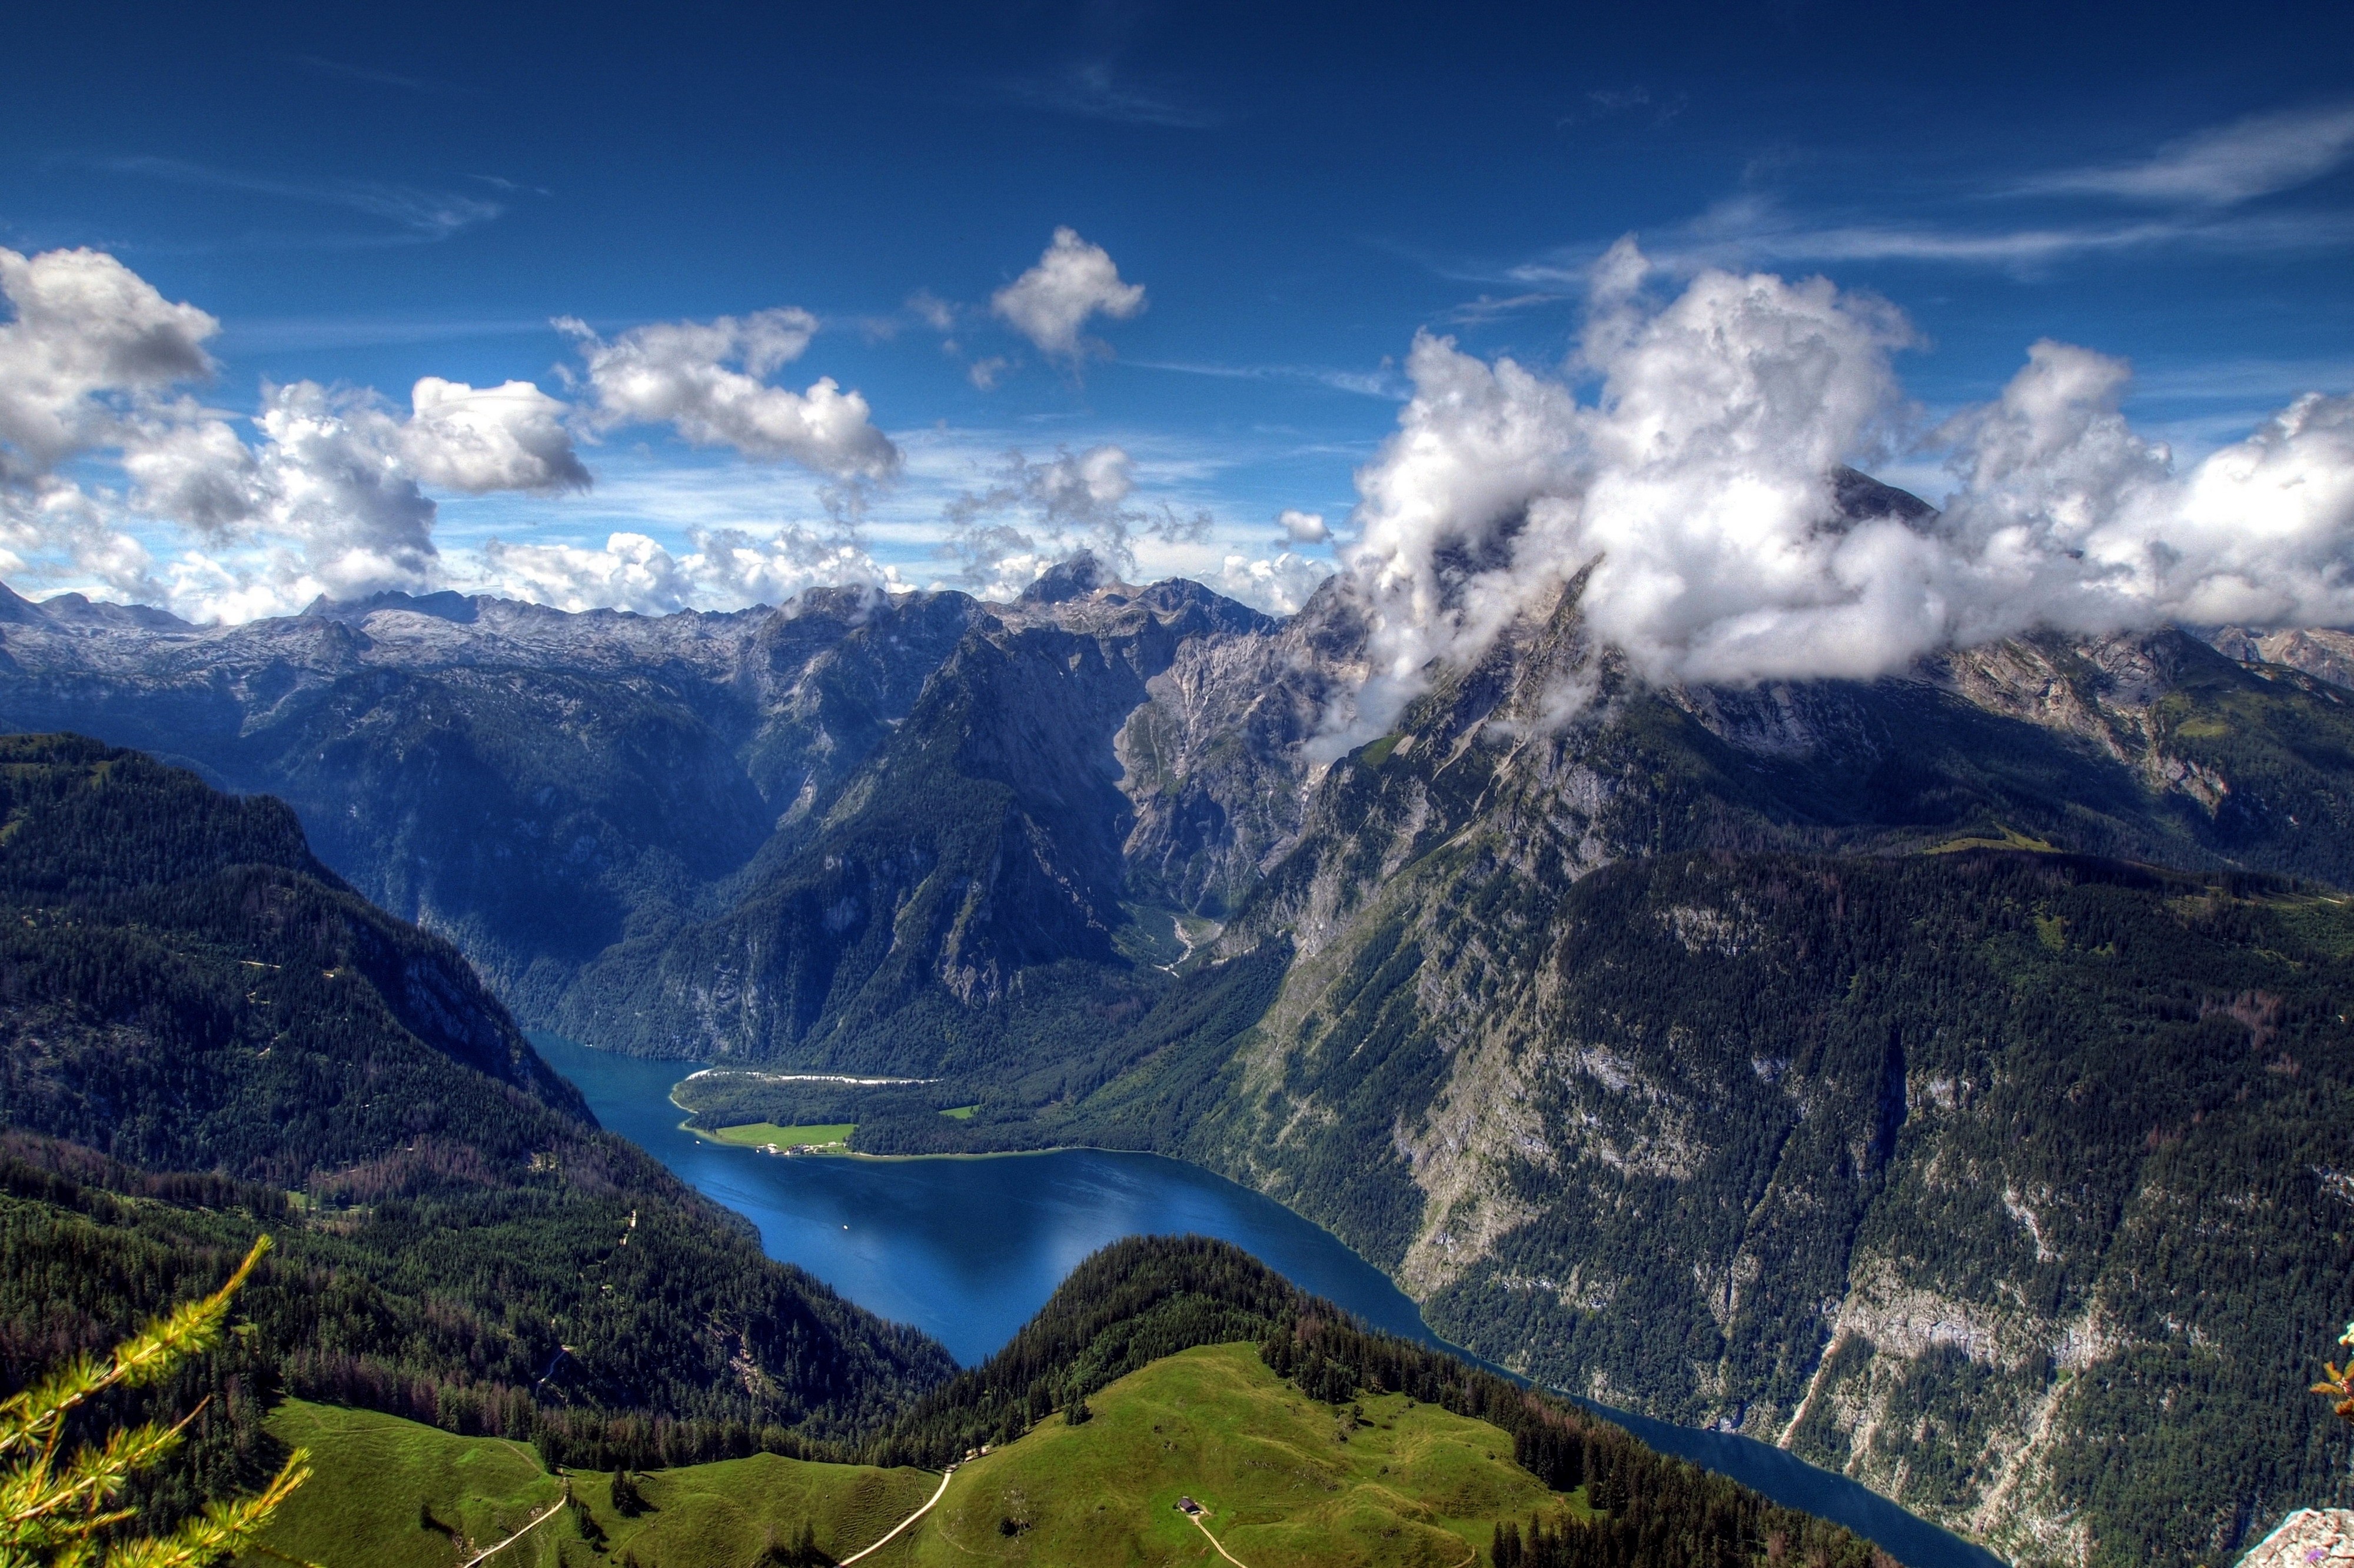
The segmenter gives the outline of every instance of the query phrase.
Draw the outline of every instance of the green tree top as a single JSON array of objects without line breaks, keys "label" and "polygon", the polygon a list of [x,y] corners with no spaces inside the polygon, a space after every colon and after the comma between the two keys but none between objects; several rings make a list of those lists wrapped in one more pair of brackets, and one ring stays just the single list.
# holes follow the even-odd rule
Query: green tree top
[{"label": "green tree top", "polygon": [[[2325,1362],[2325,1379],[2313,1385],[2311,1393],[2336,1397],[2335,1413],[2344,1421],[2354,1425],[2354,1358],[2350,1358],[2344,1370],[2333,1362]],[[2349,1322],[2337,1342],[2342,1347],[2354,1347],[2354,1322]]]},{"label": "green tree top", "polygon": [[272,1245],[267,1235],[260,1238],[229,1279],[211,1296],[178,1305],[122,1342],[104,1360],[85,1353],[1,1404],[0,1408],[0,1568],[202,1568],[240,1550],[258,1550],[279,1558],[256,1540],[277,1509],[311,1474],[306,1452],[295,1450],[272,1481],[255,1497],[211,1503],[166,1536],[101,1542],[101,1533],[135,1513],[115,1503],[129,1479],[175,1453],[203,1404],[169,1426],[156,1421],[108,1434],[101,1442],[61,1452],[66,1421],[72,1411],[111,1388],[153,1385],[184,1361],[217,1347],[226,1331],[231,1299]]}]

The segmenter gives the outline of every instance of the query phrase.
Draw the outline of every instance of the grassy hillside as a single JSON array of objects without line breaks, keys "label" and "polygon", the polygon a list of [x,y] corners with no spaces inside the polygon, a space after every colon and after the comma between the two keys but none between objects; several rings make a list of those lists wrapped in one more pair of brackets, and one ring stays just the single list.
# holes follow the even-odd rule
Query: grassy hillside
[{"label": "grassy hillside", "polygon": [[[918,1401],[864,1457],[882,1462],[947,1463],[978,1446],[1034,1442],[1038,1432],[1067,1429],[1079,1410],[1101,1411],[1103,1396],[1131,1376],[1206,1347],[1257,1340],[1258,1360],[1287,1383],[1282,1423],[1262,1410],[1235,1430],[1260,1435],[1304,1418],[1320,1444],[1349,1435],[1354,1408],[1434,1412],[1416,1430],[1496,1433],[1497,1453],[1560,1492],[1586,1491],[1604,1511],[1567,1562],[1576,1568],[1672,1568],[1742,1562],[1777,1534],[1800,1560],[1826,1568],[1863,1568],[1881,1560],[1848,1531],[1770,1503],[1730,1481],[1651,1451],[1614,1425],[1419,1343],[1362,1329],[1329,1303],[1310,1298],[1238,1249],[1219,1241],[1187,1238],[1128,1238],[1087,1259],[1005,1348]],[[1172,1427],[1152,1439],[1169,1446],[1121,1461],[1129,1471],[1179,1451],[1180,1433]],[[1253,1496],[1268,1457],[1244,1455],[1233,1478]],[[1196,1462],[1227,1447],[1212,1420],[1195,1431]],[[1429,1457],[1404,1438],[1374,1465],[1412,1466]],[[1477,1510],[1433,1504],[1424,1521],[1460,1520]]]},{"label": "grassy hillside", "polygon": [[550,1477],[532,1449],[490,1437],[461,1437],[382,1415],[289,1402],[270,1417],[271,1435],[318,1454],[321,1479],[293,1501],[271,1543],[331,1568],[382,1563],[451,1568],[455,1536],[482,1547],[502,1540],[567,1493],[578,1505],[511,1548],[514,1562],[546,1568],[783,1568],[803,1539],[832,1559],[867,1548],[936,1493],[939,1467],[961,1459],[936,1509],[868,1562],[882,1568],[945,1563],[1141,1564],[1204,1562],[1210,1543],[1172,1505],[1183,1495],[1207,1506],[1204,1525],[1248,1568],[1348,1563],[1373,1568],[1469,1568],[1500,1523],[1542,1519],[1574,1542],[1564,1568],[1682,1568],[1747,1563],[1779,1539],[1789,1561],[1824,1568],[1890,1568],[1885,1558],[1851,1535],[1643,1447],[1619,1428],[1423,1346],[1364,1331],[1225,1243],[1133,1238],[1090,1257],[1006,1349],[928,1396],[850,1465],[769,1455],[620,1476],[577,1467]]},{"label": "grassy hillside", "polygon": [[[274,1550],[332,1568],[365,1563],[382,1568],[448,1568],[460,1540],[479,1549],[507,1537],[564,1495],[564,1483],[545,1469],[534,1450],[506,1439],[463,1437],[396,1416],[291,1400],[270,1416],[267,1428],[281,1443],[310,1450],[316,1473],[274,1525],[269,1539]],[[551,1528],[511,1550],[501,1561],[516,1568],[557,1564],[556,1531]]]},{"label": "grassy hillside", "polygon": [[[1268,1369],[1250,1344],[1190,1350],[1125,1376],[1088,1400],[1091,1418],[1076,1427],[1056,1415],[1017,1441],[960,1467],[937,1509],[869,1562],[885,1568],[958,1563],[1121,1565],[1198,1562],[1209,1552],[1198,1528],[1174,1508],[1181,1494],[1204,1504],[1207,1529],[1252,1568],[1453,1568],[1478,1561],[1500,1520],[1590,1518],[1582,1493],[1564,1499],[1513,1462],[1510,1434],[1401,1394],[1371,1394],[1341,1407],[1313,1401]],[[631,1476],[623,1488],[643,1498],[643,1511],[622,1513],[610,1473],[547,1474],[529,1449],[494,1439],[466,1438],[381,1414],[291,1401],[270,1418],[271,1433],[314,1454],[319,1476],[287,1509],[269,1544],[328,1568],[449,1568],[457,1539],[474,1551],[505,1538],[569,1492],[581,1508],[549,1520],[500,1560],[517,1568],[573,1568],[595,1560],[658,1568],[740,1568],[775,1545],[790,1551],[808,1523],[821,1550],[838,1559],[875,1542],[933,1495],[938,1478],[926,1471],[803,1462],[769,1455]]]},{"label": "grassy hillside", "polygon": [[[395,1416],[290,1400],[268,1422],[274,1437],[312,1451],[317,1474],[283,1512],[267,1541],[273,1550],[330,1568],[445,1568],[511,1535],[568,1495],[579,1505],[547,1521],[494,1560],[501,1568],[574,1568],[592,1563],[637,1563],[645,1568],[744,1568],[774,1543],[790,1549],[806,1522],[836,1557],[879,1538],[933,1493],[938,1478],[920,1471],[798,1461],[771,1454],[630,1476],[617,1499],[614,1474],[585,1471],[552,1476],[531,1448],[500,1439],[459,1436]],[[626,1513],[616,1504],[633,1491],[643,1502]]]},{"label": "grassy hillside", "polygon": [[1537,1514],[1585,1516],[1582,1495],[1564,1500],[1512,1461],[1512,1437],[1497,1427],[1400,1394],[1369,1394],[1337,1408],[1311,1399],[1274,1374],[1250,1344],[1191,1350],[1122,1378],[1087,1400],[1092,1418],[1075,1427],[1060,1415],[1021,1440],[963,1467],[922,1531],[914,1562],[1116,1565],[1200,1561],[1205,1553],[1199,1529],[1174,1507],[1185,1494],[1206,1509],[1205,1525],[1225,1549],[1252,1568],[1456,1568],[1479,1560],[1498,1521]]}]

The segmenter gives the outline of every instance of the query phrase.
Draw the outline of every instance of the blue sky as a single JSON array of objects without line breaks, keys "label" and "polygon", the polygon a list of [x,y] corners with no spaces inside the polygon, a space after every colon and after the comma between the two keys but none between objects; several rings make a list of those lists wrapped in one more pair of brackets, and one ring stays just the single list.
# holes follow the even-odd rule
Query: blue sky
[{"label": "blue sky", "polygon": [[[483,540],[598,550],[622,531],[684,558],[700,530],[793,525],[861,557],[919,583],[972,565],[940,554],[952,530],[1005,522],[1047,556],[1116,514],[1141,569],[1214,574],[1229,556],[1329,560],[1332,543],[1278,539],[1278,512],[1319,514],[1345,544],[1358,471],[1396,428],[1416,331],[1557,370],[1579,344],[1595,259],[1633,233],[1665,288],[1706,265],[1829,278],[1893,303],[1914,333],[1893,355],[1919,430],[1999,393],[2041,337],[2131,359],[2130,418],[2188,459],[2236,438],[2301,393],[2354,387],[2354,11],[2338,6],[1850,6],[1778,0],[1756,5],[1385,7],[1090,5],[727,8],[49,6],[16,22],[0,78],[0,245],[25,256],[86,246],[218,320],[208,376],[176,381],[253,443],[264,385],[376,389],[402,415],[420,376],[485,387],[521,379],[567,403],[588,490],[421,483],[431,548],[366,574],[198,590],[164,567],[192,550],[264,576],[252,526],[198,529],[138,502],[114,447],[94,437],[48,466],[147,555],[138,568],[18,520],[16,586],[141,597],[175,579],[191,613],[247,614],[318,584],[467,579]],[[708,322],[785,306],[816,318],[805,348],[757,377],[799,393],[822,376],[859,395],[900,456],[864,480],[645,418],[587,419],[581,330],[610,344],[647,323]],[[1143,294],[1138,308],[1087,316],[1076,353],[1058,354],[991,301],[1030,270],[1066,226]],[[1112,445],[1128,460],[1094,507],[1053,515],[1054,460]],[[1875,453],[1884,472],[1934,489],[1939,454],[1919,439]]]}]

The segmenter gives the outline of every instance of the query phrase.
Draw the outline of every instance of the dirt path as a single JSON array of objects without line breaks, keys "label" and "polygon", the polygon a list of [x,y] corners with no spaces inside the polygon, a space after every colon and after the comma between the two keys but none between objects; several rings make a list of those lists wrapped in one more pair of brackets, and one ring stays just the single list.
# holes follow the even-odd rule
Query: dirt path
[{"label": "dirt path", "polygon": [[841,1561],[841,1568],[846,1568],[882,1548],[914,1524],[938,1503],[947,1489],[956,1467],[951,1464],[944,1473],[938,1488],[928,1500],[875,1543]]},{"label": "dirt path", "polygon": [[568,1483],[565,1489],[565,1495],[511,1536],[468,1560],[461,1568],[473,1568],[514,1543],[563,1510],[571,1498]]},{"label": "dirt path", "polygon": [[1208,1530],[1204,1520],[1206,1510],[1188,1516],[1201,1531],[1219,1555],[1236,1568],[1247,1568],[1229,1552]]}]

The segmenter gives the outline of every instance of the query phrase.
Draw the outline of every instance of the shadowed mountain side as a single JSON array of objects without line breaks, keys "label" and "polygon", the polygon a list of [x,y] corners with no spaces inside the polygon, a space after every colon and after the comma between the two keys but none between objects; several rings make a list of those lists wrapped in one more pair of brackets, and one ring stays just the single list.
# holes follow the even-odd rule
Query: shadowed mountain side
[{"label": "shadowed mountain side", "polygon": [[[1447,671],[1365,757],[1379,787],[1320,762],[1331,708],[1371,668],[1366,610],[1340,578],[1280,623],[1184,582],[1132,588],[1084,557],[1055,569],[1016,604],[985,605],[960,595],[814,589],[780,609],[651,618],[441,595],[316,605],[303,616],[218,629],[73,599],[0,606],[0,723],[81,728],[189,760],[217,780],[287,798],[324,856],[364,893],[457,940],[526,1020],[610,1047],[937,1075],[1003,1059],[1005,1039],[1101,1039],[1101,1015],[1148,1004],[1165,970],[1250,906],[1226,949],[1287,925],[1311,953],[1364,878],[1331,857],[1368,854],[1374,871],[1471,811],[1521,822],[1564,878],[1629,855],[1711,845],[1853,850],[2016,834],[2081,852],[2354,881],[2354,727],[2341,690],[2277,664],[2238,664],[2175,632],[2094,640],[2030,639],[1948,655],[1899,678],[1724,688],[1643,688],[1585,637],[1575,598],[1511,630],[1473,668]],[[1903,494],[1846,474],[1840,493],[1851,512],[1921,515]]]},{"label": "shadowed mountain side", "polygon": [[[0,1220],[13,1279],[0,1347],[12,1387],[58,1351],[97,1343],[154,1282],[206,1277],[267,1228],[283,1245],[239,1302],[268,1335],[233,1358],[256,1395],[281,1386],[482,1432],[652,1455],[736,1452],[862,1431],[948,1372],[947,1356],[923,1336],[883,1323],[795,1269],[766,1260],[746,1225],[684,1187],[636,1147],[599,1130],[573,1088],[548,1070],[451,944],[371,908],[311,857],[291,811],[275,800],[221,796],[191,775],[77,736],[8,736],[0,750]],[[249,1452],[232,1418],[218,1440]]]},{"label": "shadowed mountain side", "polygon": [[1053,599],[1053,616],[1028,601],[978,623],[929,680],[910,711],[793,848],[779,841],[737,880],[738,901],[724,914],[621,945],[588,969],[561,1017],[575,1036],[656,1054],[874,1066],[929,1075],[978,1065],[1025,1014],[1128,995],[1140,984],[1114,941],[1126,924],[1123,843],[1132,818],[1113,740],[1157,677],[1187,644],[1259,630],[1261,619],[1189,583],[1136,590],[1105,585],[1086,597]]}]

